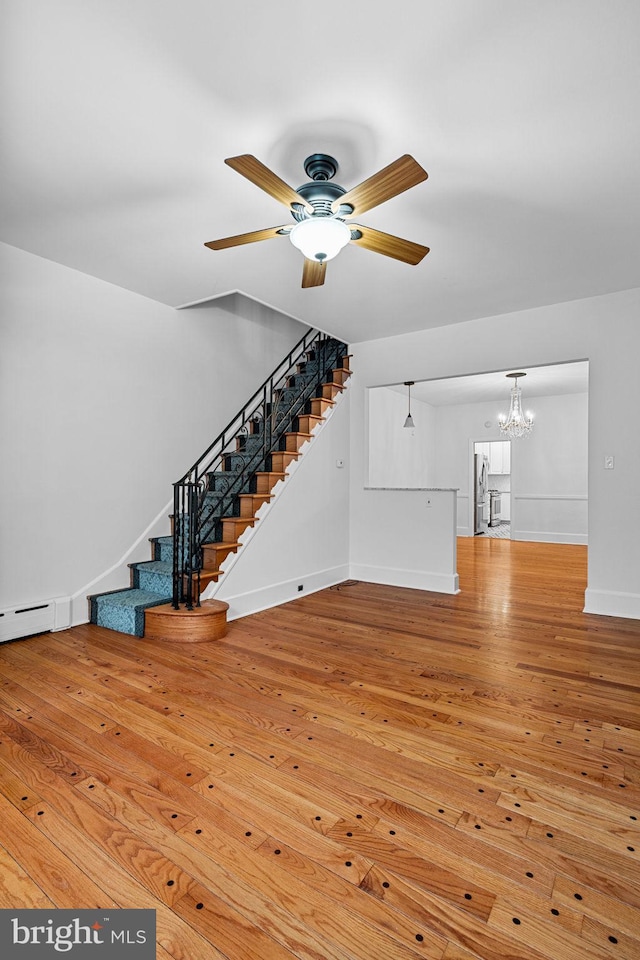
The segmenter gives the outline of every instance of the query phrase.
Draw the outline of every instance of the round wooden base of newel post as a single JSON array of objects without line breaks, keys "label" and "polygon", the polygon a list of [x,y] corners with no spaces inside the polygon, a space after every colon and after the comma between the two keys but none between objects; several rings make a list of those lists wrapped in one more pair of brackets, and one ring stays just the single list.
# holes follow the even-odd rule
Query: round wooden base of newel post
[{"label": "round wooden base of newel post", "polygon": [[190,611],[183,607],[176,611],[170,603],[146,609],[145,615],[144,639],[178,643],[188,643],[203,642],[221,639],[227,633],[227,621],[226,616],[229,604],[214,599],[202,601],[200,606]]}]

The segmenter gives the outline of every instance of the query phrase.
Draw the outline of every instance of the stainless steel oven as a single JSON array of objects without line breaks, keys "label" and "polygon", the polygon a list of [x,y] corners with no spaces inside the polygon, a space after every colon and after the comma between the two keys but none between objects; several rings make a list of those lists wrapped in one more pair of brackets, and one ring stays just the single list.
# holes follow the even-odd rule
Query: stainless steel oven
[{"label": "stainless steel oven", "polygon": [[495,526],[499,524],[501,520],[501,492],[493,490],[495,491],[489,491],[490,501],[490,509],[489,526]]}]

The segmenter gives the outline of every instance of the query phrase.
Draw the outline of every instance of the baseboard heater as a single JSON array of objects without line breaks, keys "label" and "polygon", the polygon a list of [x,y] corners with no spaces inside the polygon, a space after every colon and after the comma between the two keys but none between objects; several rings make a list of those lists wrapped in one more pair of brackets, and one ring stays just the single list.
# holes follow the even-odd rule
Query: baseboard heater
[{"label": "baseboard heater", "polygon": [[0,642],[24,638],[37,634],[54,630],[63,629],[69,625],[70,619],[70,601],[66,599],[45,601],[37,603],[27,603],[14,608],[0,610]]}]

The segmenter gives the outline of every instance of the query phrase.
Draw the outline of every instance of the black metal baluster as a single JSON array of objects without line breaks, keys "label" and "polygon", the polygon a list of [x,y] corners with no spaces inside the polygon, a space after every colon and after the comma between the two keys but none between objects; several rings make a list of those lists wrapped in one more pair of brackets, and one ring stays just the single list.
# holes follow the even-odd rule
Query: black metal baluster
[{"label": "black metal baluster", "polygon": [[[296,418],[303,414],[308,401],[322,392],[320,388],[331,365],[338,356],[339,343],[310,328],[249,401],[244,408],[228,425],[181,480],[174,485],[173,605],[177,610],[182,602],[192,610],[195,591],[197,605],[200,606],[200,597],[203,545],[214,530],[217,519],[243,490],[257,469],[266,469],[271,453],[279,448],[285,433],[292,430]],[[295,366],[303,362],[313,346],[315,355],[316,375],[303,385],[292,400],[284,400],[283,392],[289,390],[289,380],[296,375]],[[227,459],[234,455],[242,457],[237,476],[222,485],[220,491],[215,484],[210,490],[209,474],[219,469],[228,470]],[[259,416],[262,410],[262,442],[253,447],[248,430],[252,420]],[[227,444],[236,438],[240,432],[247,433],[240,450],[227,450]],[[273,396],[277,388],[279,397]]]}]

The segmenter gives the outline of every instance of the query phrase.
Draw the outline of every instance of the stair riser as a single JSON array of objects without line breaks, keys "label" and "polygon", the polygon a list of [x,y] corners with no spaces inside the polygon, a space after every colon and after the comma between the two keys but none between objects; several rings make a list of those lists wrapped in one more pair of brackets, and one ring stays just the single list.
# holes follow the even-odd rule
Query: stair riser
[{"label": "stair riser", "polygon": [[229,543],[224,544],[208,545],[203,545],[203,565],[204,569],[218,569],[220,565],[229,554],[237,551],[237,545]]},{"label": "stair riser", "polygon": [[227,628],[226,619],[227,604],[220,601],[210,600],[203,602],[201,606],[194,606],[192,611],[177,611],[167,605],[149,610],[146,615],[145,637],[160,642],[183,643],[208,642],[220,639],[225,636]]},{"label": "stair riser", "polygon": [[202,531],[202,543],[211,542],[216,542],[221,539],[222,521],[220,518],[215,518],[203,526]]},{"label": "stair riser", "polygon": [[222,521],[222,541],[226,543],[232,542],[236,542],[239,536],[250,526],[255,522],[255,518],[235,518]]},{"label": "stair riser", "polygon": [[317,378],[317,373],[312,370],[307,372],[299,372],[287,378],[287,388],[296,390],[296,392],[301,392],[306,387],[311,385]]},{"label": "stair riser", "polygon": [[310,401],[310,414],[321,417],[334,405],[332,400],[329,398],[315,398]]},{"label": "stair riser", "polygon": [[301,433],[287,433],[284,438],[285,448],[285,452],[298,452],[302,446],[309,438],[309,436]]},{"label": "stair riser", "polygon": [[223,496],[219,493],[206,493],[202,507],[203,511],[202,515],[205,520],[210,516],[230,516],[237,515],[239,496]]},{"label": "stair riser", "polygon": [[264,446],[264,440],[262,436],[256,436],[250,435],[248,436],[243,436],[236,439],[236,448],[238,452],[247,452],[253,454],[255,454],[262,450]]},{"label": "stair riser", "polygon": [[139,604],[124,603],[121,598],[123,594],[130,595],[130,591],[124,590],[96,596],[91,598],[91,622],[100,626],[126,634],[142,637],[144,629],[144,610],[165,603],[170,599],[170,594],[158,597],[152,600],[148,598]]},{"label": "stair riser", "polygon": [[[201,538],[202,542],[210,542],[219,539],[218,535],[221,519],[218,515],[213,515],[203,519],[201,527]],[[171,535],[173,538],[175,531],[175,525],[174,518],[170,517],[171,527]],[[185,524],[183,534],[185,541],[185,546],[188,539],[188,524]],[[173,547],[170,555],[173,557]],[[165,554],[164,559],[168,559]],[[232,517],[234,514],[230,514]]]},{"label": "stair riser", "polygon": [[328,375],[331,369],[340,368],[348,368],[348,355],[333,357],[328,365],[323,367],[320,361],[316,360],[309,360],[298,365],[298,373],[313,378],[317,377],[321,369]]},{"label": "stair riser", "polygon": [[103,607],[98,610],[96,621],[94,621],[97,625],[123,633],[135,636],[141,636],[139,621],[135,610],[124,610],[120,608],[107,607]]},{"label": "stair riser", "polygon": [[268,405],[268,414],[271,415],[274,409],[279,410],[289,410],[294,403],[299,399],[299,392],[292,389],[284,388],[276,392],[276,395],[273,402]]},{"label": "stair riser", "polygon": [[344,384],[350,375],[350,371],[347,369],[338,368],[333,370],[331,378],[332,382],[340,385]]},{"label": "stair riser", "polygon": [[327,383],[322,385],[322,392],[321,394],[324,399],[328,399],[333,400],[342,392],[342,386],[336,383]]},{"label": "stair riser", "polygon": [[285,473],[268,472],[270,473],[260,473],[255,476],[255,492],[258,494],[270,494],[278,481],[285,479]]},{"label": "stair riser", "polygon": [[132,586],[137,589],[147,590],[160,596],[168,596],[172,595],[173,587],[173,582],[172,575],[168,574],[151,573],[139,569],[132,571]]},{"label": "stair riser", "polygon": [[297,428],[300,433],[310,434],[315,427],[322,422],[322,417],[305,414],[297,418]]},{"label": "stair riser", "polygon": [[272,453],[271,458],[271,465],[272,471],[283,473],[291,462],[298,459],[298,455],[297,452],[290,452],[281,451]]},{"label": "stair riser", "polygon": [[173,554],[173,540],[169,537],[164,537],[162,538],[151,538],[151,544],[152,560],[157,561],[172,562]]},{"label": "stair riser", "polygon": [[269,502],[271,498],[270,495],[260,495],[256,494],[254,495],[242,496],[240,499],[240,518],[254,517],[258,509],[265,503]]},{"label": "stair riser", "polygon": [[[225,455],[224,462],[225,471],[234,472],[239,472],[244,470],[248,465],[251,473],[258,471],[264,470],[264,459],[258,455],[254,456],[244,456],[237,453]],[[250,480],[247,475],[247,482]]]},{"label": "stair riser", "polygon": [[248,488],[249,484],[246,478],[241,482],[240,474],[231,472],[219,471],[214,471],[207,474],[210,492],[224,493],[230,490],[233,495],[249,492]]}]

